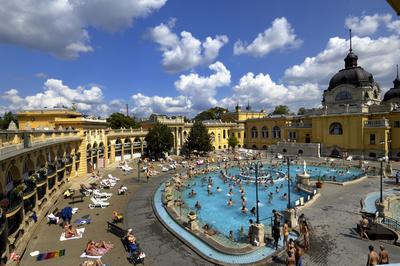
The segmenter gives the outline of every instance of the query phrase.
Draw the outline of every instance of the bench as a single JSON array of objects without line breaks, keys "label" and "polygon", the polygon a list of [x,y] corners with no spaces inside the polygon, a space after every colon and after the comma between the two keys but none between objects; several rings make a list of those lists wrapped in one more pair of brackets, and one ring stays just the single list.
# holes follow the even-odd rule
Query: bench
[{"label": "bench", "polygon": [[83,194],[79,194],[81,195],[72,196],[70,199],[72,200],[68,203],[73,204],[77,202],[83,202],[84,200],[85,195]]},{"label": "bench", "polygon": [[127,234],[127,230],[126,230],[111,222],[108,222],[107,220],[107,230],[117,236],[121,238],[122,238]]}]

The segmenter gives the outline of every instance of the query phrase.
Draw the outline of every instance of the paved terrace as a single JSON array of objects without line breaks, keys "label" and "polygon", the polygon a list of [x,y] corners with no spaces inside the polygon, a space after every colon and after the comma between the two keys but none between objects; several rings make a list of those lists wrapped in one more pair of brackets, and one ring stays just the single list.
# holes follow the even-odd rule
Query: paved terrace
[{"label": "paved terrace", "polygon": [[[111,221],[112,210],[124,211],[125,215],[124,224],[118,224],[125,228],[132,228],[137,239],[146,254],[145,265],[210,265],[169,233],[158,221],[152,211],[151,202],[154,189],[171,174],[151,178],[148,184],[143,174],[139,183],[137,179],[137,167],[130,174],[126,175],[119,169],[107,170],[102,174],[111,173],[121,179],[114,188],[110,189],[113,195],[110,201],[110,206],[104,209],[98,208],[92,210],[88,208],[90,198],[86,197],[84,203],[68,204],[70,200],[61,198],[53,206],[61,209],[66,206],[79,207],[78,213],[73,216],[73,220],[87,214],[91,215],[92,223],[85,226],[85,233],[81,239],[71,240],[60,242],[59,238],[63,229],[59,226],[46,224],[46,220],[41,221],[38,229],[34,232],[21,261],[21,265],[50,265],[55,266],[78,265],[84,261],[80,256],[84,250],[89,240],[102,240],[111,242],[116,246],[103,257],[102,261],[108,265],[129,265],[126,253],[119,238],[106,231],[106,221]],[[48,252],[66,248],[66,255],[62,257],[41,261],[36,261],[36,257],[32,257],[28,254],[33,251]],[[117,195],[117,188],[124,183],[128,188],[128,195]],[[89,183],[94,181],[87,177],[83,182],[71,181],[71,187],[79,188],[79,183]]]},{"label": "paved terrace", "polygon": [[[61,227],[54,225],[47,225],[44,220],[33,234],[23,258],[21,265],[78,265],[84,260],[79,257],[89,240],[100,240],[111,241],[116,247],[104,256],[101,260],[108,265],[130,265],[126,259],[126,254],[118,237],[106,231],[106,221],[111,220],[112,210],[125,211],[124,228],[132,228],[141,246],[147,255],[144,265],[211,265],[174,237],[160,224],[153,213],[151,205],[153,193],[160,183],[172,174],[151,177],[149,184],[145,182],[145,177],[138,183],[137,178],[137,171],[136,167],[130,175],[124,175],[120,169],[106,170],[104,174],[111,173],[121,179],[111,191],[114,195],[110,201],[111,205],[105,209],[99,209],[89,210],[88,205],[89,198],[86,198],[84,203],[79,203],[72,205],[80,209],[73,220],[87,214],[93,219],[92,224],[85,226],[86,230],[82,239],[60,242],[59,238],[62,231]],[[312,225],[311,248],[305,256],[305,265],[358,265],[365,264],[368,245],[373,244],[377,249],[382,242],[374,241],[359,240],[359,235],[353,230],[360,219],[359,210],[359,200],[364,197],[370,192],[379,190],[379,178],[369,178],[359,183],[343,187],[337,185],[325,184],[321,192],[321,197],[312,205],[302,210],[310,220]],[[28,254],[36,250],[44,252],[66,248],[66,256],[38,262]],[[400,248],[383,242],[387,248],[393,261],[400,262]],[[117,196],[116,187],[123,183],[129,187],[128,195]],[[60,209],[68,205],[69,200],[59,199],[54,205]],[[77,181],[70,181],[74,187],[78,185]],[[280,262],[276,261],[271,264],[279,266]],[[385,183],[385,188],[390,185]],[[398,169],[399,165],[393,166]],[[83,180],[88,183],[89,179]]]}]

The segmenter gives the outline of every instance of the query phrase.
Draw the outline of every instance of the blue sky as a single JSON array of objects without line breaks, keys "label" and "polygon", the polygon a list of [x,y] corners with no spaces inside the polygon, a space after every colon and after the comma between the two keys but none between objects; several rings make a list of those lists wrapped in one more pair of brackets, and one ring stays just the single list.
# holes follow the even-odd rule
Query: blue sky
[{"label": "blue sky", "polygon": [[351,1],[320,1],[316,0],[300,1],[221,1],[135,0],[106,1],[96,0],[89,2],[75,0],[10,1],[0,0],[0,56],[0,111],[28,108],[51,107],[59,103],[69,106],[74,102],[82,112],[103,116],[122,109],[127,102],[135,115],[144,116],[154,113],[181,114],[191,116],[205,108],[220,106],[231,108],[239,101],[244,104],[249,100],[254,108],[271,110],[276,104],[288,104],[294,112],[299,106],[314,107],[320,104],[322,91],[326,88],[330,77],[344,66],[343,60],[348,48],[348,26],[352,27],[355,36],[353,40],[355,53],[359,55],[359,63],[374,75],[384,91],[390,87],[395,74],[395,64],[400,61],[400,22],[386,1],[367,0]]}]

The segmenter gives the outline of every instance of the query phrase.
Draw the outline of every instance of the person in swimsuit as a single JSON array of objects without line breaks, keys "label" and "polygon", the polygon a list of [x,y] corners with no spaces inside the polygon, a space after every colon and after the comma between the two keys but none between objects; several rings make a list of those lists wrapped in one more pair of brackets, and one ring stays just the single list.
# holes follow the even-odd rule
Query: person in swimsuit
[{"label": "person in swimsuit", "polygon": [[371,244],[369,247],[369,253],[367,258],[367,262],[366,266],[374,266],[378,264],[379,262],[379,258],[378,254],[374,251],[374,248]]},{"label": "person in swimsuit", "polygon": [[380,246],[379,259],[379,264],[389,264],[389,255],[387,251],[383,245]]}]

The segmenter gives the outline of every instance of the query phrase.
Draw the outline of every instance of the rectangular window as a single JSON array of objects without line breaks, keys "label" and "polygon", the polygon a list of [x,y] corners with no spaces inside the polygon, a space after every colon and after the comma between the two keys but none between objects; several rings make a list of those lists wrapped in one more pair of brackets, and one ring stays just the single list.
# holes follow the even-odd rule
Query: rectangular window
[{"label": "rectangular window", "polygon": [[289,132],[289,139],[293,140],[296,139],[296,132]]},{"label": "rectangular window", "polygon": [[394,127],[396,128],[400,128],[400,121],[394,121]]},{"label": "rectangular window", "polygon": [[239,131],[237,135],[238,135],[238,138],[241,138],[241,133]]},{"label": "rectangular window", "polygon": [[370,143],[371,145],[375,145],[376,143],[376,139],[375,141],[376,137],[375,134],[370,134]]}]

